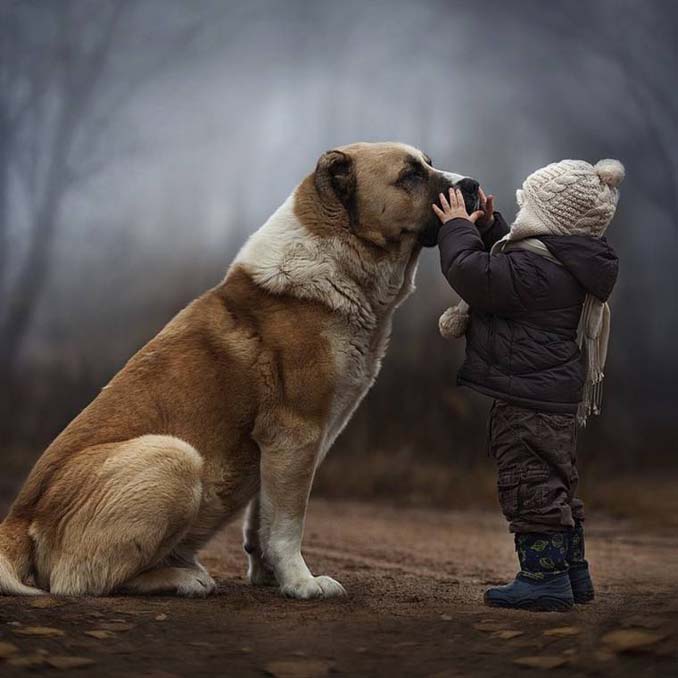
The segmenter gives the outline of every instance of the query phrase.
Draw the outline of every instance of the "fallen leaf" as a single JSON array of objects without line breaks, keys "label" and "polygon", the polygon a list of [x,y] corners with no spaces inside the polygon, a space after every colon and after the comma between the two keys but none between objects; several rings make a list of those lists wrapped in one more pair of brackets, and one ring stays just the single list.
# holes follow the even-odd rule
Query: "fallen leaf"
[{"label": "fallen leaf", "polygon": [[11,643],[5,642],[0,642],[0,659],[4,659],[11,656],[19,651],[19,648],[15,645]]},{"label": "fallen leaf", "polygon": [[34,654],[30,655],[26,655],[14,657],[7,660],[7,664],[15,667],[24,668],[32,668],[40,666],[45,663],[45,658],[38,654]]},{"label": "fallen leaf", "polygon": [[14,633],[25,636],[54,637],[60,637],[65,635],[64,631],[50,627],[23,627],[15,629]]},{"label": "fallen leaf", "polygon": [[504,640],[508,640],[524,635],[524,632],[521,631],[505,629],[506,630],[500,630],[493,633],[492,636],[496,638]]},{"label": "fallen leaf", "polygon": [[30,603],[30,607],[39,609],[43,609],[59,607],[64,606],[66,602],[57,598],[49,596],[41,596],[33,599]]},{"label": "fallen leaf", "polygon": [[611,650],[618,653],[629,652],[639,652],[648,650],[653,645],[657,643],[665,637],[662,635],[648,631],[636,629],[620,629],[608,633],[601,637],[601,641]]},{"label": "fallen leaf", "polygon": [[155,615],[155,620],[158,621],[163,621],[167,620],[168,616],[168,615],[163,613],[156,616]]},{"label": "fallen leaf", "polygon": [[86,666],[90,666],[96,662],[89,658],[73,656],[51,656],[46,658],[46,663],[55,668],[61,670],[67,670],[81,668]]},{"label": "fallen leaf", "polygon": [[118,632],[123,632],[131,630],[134,626],[134,624],[125,623],[119,622],[112,622],[108,623],[103,623],[99,624],[99,628],[103,630]]},{"label": "fallen leaf", "polygon": [[480,631],[487,632],[502,631],[504,626],[501,622],[493,621],[481,621],[481,622],[473,624],[473,628]]},{"label": "fallen leaf", "polygon": [[104,639],[115,638],[116,634],[110,631],[102,629],[97,629],[93,630],[85,631],[84,634],[91,637],[101,640]]},{"label": "fallen leaf", "polygon": [[546,630],[542,633],[546,636],[553,637],[568,637],[572,636],[577,635],[581,632],[580,628],[572,626],[566,626],[562,627],[558,627]]},{"label": "fallen leaf", "polygon": [[441,614],[440,617],[441,620],[446,621],[450,621],[453,619],[451,615],[445,614]]},{"label": "fallen leaf", "polygon": [[253,652],[253,650],[251,647],[247,646],[244,646],[240,648],[240,651],[245,654],[249,654]]},{"label": "fallen leaf", "polygon": [[269,663],[265,667],[265,672],[277,678],[315,678],[327,675],[331,667],[330,663],[321,660],[305,659],[303,660],[282,660]]},{"label": "fallen leaf", "polygon": [[550,656],[544,655],[542,656],[528,656],[514,659],[512,663],[525,667],[543,669],[552,669],[560,667],[566,664],[568,660],[566,658],[559,656]]}]

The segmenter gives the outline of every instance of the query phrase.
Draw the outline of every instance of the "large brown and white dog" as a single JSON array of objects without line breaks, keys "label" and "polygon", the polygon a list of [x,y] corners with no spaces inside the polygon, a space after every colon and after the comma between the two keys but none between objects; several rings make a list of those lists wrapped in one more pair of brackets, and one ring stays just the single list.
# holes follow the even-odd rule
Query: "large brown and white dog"
[{"label": "large brown and white dog", "polygon": [[195,554],[223,524],[247,505],[243,543],[249,559],[249,580],[254,584],[278,584],[285,595],[301,598],[344,594],[343,586],[330,577],[313,575],[300,554],[306,506],[315,470],[375,379],[386,349],[394,310],[411,292],[420,248],[436,243],[437,223],[430,205],[451,185],[461,185],[470,204],[476,200],[477,182],[433,169],[429,158],[416,148],[397,143],[357,144],[324,153],[316,168],[241,249],[223,282],[194,301],[139,351],[40,457],[0,529],[0,594],[105,595],[113,591],[207,596],[216,585]]}]

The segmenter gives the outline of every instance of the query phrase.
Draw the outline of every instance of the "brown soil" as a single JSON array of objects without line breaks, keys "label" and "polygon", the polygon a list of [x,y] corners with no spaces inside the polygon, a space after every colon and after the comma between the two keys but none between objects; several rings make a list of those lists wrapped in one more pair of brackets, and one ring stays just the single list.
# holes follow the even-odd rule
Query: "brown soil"
[{"label": "brown soil", "polygon": [[[673,532],[649,531],[594,517],[589,530],[589,555],[599,594],[596,602],[567,613],[534,613],[489,609],[481,603],[485,586],[507,580],[516,572],[512,542],[499,515],[491,513],[401,509],[357,503],[314,501],[309,511],[304,552],[313,572],[335,576],[348,588],[348,598],[302,602],[282,599],[275,589],[255,589],[246,584],[238,525],[227,527],[204,553],[204,562],[220,584],[218,594],[206,600],[115,597],[99,599],[0,598],[0,658],[0,676],[24,675],[28,669],[16,664],[33,663],[32,672],[89,676],[265,676],[505,676],[513,673],[540,674],[546,669],[524,667],[514,661],[526,657],[539,658],[526,661],[557,665],[558,675],[678,676],[678,539]],[[96,662],[76,669],[57,657],[80,657]],[[64,633],[55,637],[28,635],[34,627],[48,627]],[[606,638],[609,632],[622,629],[631,632]],[[106,631],[97,639],[87,631]],[[17,646],[13,655],[3,642]]]}]

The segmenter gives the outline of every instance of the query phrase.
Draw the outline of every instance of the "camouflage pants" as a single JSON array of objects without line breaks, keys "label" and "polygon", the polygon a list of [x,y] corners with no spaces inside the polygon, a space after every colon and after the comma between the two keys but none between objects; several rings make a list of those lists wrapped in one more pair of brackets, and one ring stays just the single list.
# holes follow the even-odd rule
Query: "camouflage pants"
[{"label": "camouflage pants", "polygon": [[555,414],[530,410],[496,400],[491,409],[488,434],[490,453],[496,459],[499,502],[512,532],[555,532],[573,528],[575,520],[583,521],[583,504],[576,496],[578,477],[576,466],[576,418],[574,414]]}]

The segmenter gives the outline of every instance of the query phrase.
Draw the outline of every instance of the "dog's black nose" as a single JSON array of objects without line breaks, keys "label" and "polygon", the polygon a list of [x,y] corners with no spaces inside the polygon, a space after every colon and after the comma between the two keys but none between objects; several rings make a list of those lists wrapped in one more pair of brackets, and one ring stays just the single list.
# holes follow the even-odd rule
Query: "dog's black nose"
[{"label": "dog's black nose", "polygon": [[475,195],[478,191],[480,185],[478,181],[474,179],[470,178],[464,178],[457,183],[456,187],[460,189],[463,192],[471,195]]}]

